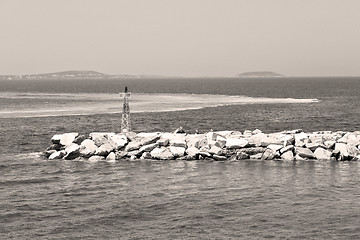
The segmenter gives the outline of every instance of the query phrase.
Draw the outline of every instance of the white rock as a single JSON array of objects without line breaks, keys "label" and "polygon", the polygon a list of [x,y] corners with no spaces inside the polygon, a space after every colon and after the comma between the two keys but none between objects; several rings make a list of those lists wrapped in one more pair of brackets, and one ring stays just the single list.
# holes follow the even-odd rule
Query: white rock
[{"label": "white rock", "polygon": [[[109,143],[110,136],[115,135],[115,133],[111,132],[92,132],[94,133],[90,133],[89,135],[94,142],[96,146],[100,147],[102,145],[106,143]],[[113,144],[115,143],[110,143]]]},{"label": "white rock", "polygon": [[341,151],[340,152],[340,154],[345,157],[348,157],[349,155],[347,149],[347,145],[344,143],[336,143],[335,146],[335,150]]},{"label": "white rock", "polygon": [[60,144],[64,146],[67,146],[72,144],[75,139],[78,135],[78,133],[67,133],[63,134],[60,140]]},{"label": "white rock", "polygon": [[85,157],[88,157],[94,154],[97,148],[97,147],[93,141],[89,139],[87,139],[83,141],[80,146],[80,154]]},{"label": "white rock", "polygon": [[360,151],[357,147],[353,145],[348,143],[347,146],[347,151],[350,156],[354,157],[358,155],[360,155]]},{"label": "white rock", "polygon": [[301,156],[299,157],[304,158],[315,159],[316,157],[313,152],[309,149],[300,147],[295,147],[295,151],[296,155]]},{"label": "white rock", "polygon": [[279,150],[280,154],[282,154],[288,151],[291,151],[292,152],[294,148],[294,146],[293,145],[289,145],[285,147],[283,147],[283,148]]},{"label": "white rock", "polygon": [[328,149],[333,149],[336,143],[336,141],[332,140],[328,140],[324,142],[325,147]]},{"label": "white rock", "polygon": [[208,132],[207,134],[206,132],[206,137],[208,141],[215,141],[217,137],[218,136],[220,135],[214,132]]},{"label": "white rock", "polygon": [[170,146],[177,147],[187,148],[186,147],[186,142],[184,138],[184,140],[180,139],[174,139],[170,140]]},{"label": "white rock", "polygon": [[62,151],[58,151],[51,154],[48,159],[50,160],[61,159],[66,155],[66,151],[64,150],[60,150]]},{"label": "white rock", "polygon": [[169,149],[171,153],[172,153],[174,157],[183,157],[185,154],[185,148],[181,147],[178,147],[170,146]]},{"label": "white rock", "polygon": [[283,160],[292,161],[294,160],[294,155],[292,151],[288,151],[284,152],[281,156],[281,157]]},{"label": "white rock", "polygon": [[162,148],[157,148],[153,149],[150,153],[152,158],[156,159],[165,160],[170,160],[174,158],[173,154],[171,152],[168,148],[160,147]]},{"label": "white rock", "polygon": [[114,152],[110,152],[106,158],[106,161],[113,162],[115,162],[116,158],[116,156]]},{"label": "white rock", "polygon": [[142,152],[151,152],[154,148],[158,147],[158,143],[153,143],[151,144],[145,145],[140,148],[139,151]]},{"label": "white rock", "polygon": [[221,155],[223,152],[224,151],[220,148],[216,146],[212,146],[209,151],[210,154]]},{"label": "white rock", "polygon": [[161,133],[159,132],[140,132],[142,133],[138,133],[137,136],[144,138],[149,137],[155,137],[161,135]]},{"label": "white rock", "polygon": [[126,136],[127,135],[121,134],[116,134],[114,135],[109,135],[109,137],[114,143],[116,147],[116,149],[120,149],[125,146],[128,142],[128,140]]},{"label": "white rock", "polygon": [[51,139],[52,143],[56,144],[60,144],[60,139],[61,141],[62,134],[58,134],[54,135]]},{"label": "white rock", "polygon": [[160,139],[158,140],[157,141],[158,145],[160,146],[164,146],[164,147],[168,146],[169,142],[169,139]]},{"label": "white rock", "polygon": [[315,150],[314,155],[315,155],[317,159],[322,160],[330,160],[332,154],[333,153],[320,147]]},{"label": "white rock", "polygon": [[114,150],[114,146],[108,143],[106,143],[100,146],[100,147],[96,149],[95,154],[101,156],[106,156],[111,152]]},{"label": "white rock", "polygon": [[104,156],[100,156],[94,155],[95,156],[91,156],[88,160],[90,162],[96,162],[105,160],[105,157]]},{"label": "white rock", "polygon": [[245,139],[241,138],[230,138],[226,139],[226,148],[232,149],[236,149],[243,148],[247,146],[249,142]]},{"label": "white rock", "polygon": [[186,149],[186,154],[192,158],[196,158],[197,157],[199,153],[199,149],[194,147],[190,147]]},{"label": "white rock", "polygon": [[80,147],[78,144],[73,143],[71,144],[65,148],[65,152],[68,154],[64,156],[64,159],[69,160],[75,159],[75,158],[80,156],[80,151],[79,153]]},{"label": "white rock", "polygon": [[265,138],[261,138],[261,146],[266,147],[269,145],[273,145],[271,144],[278,145],[283,145],[283,142],[280,140],[274,137],[263,137]]},{"label": "white rock", "polygon": [[268,149],[272,149],[274,152],[283,148],[283,145],[282,145],[271,144],[267,146]]}]

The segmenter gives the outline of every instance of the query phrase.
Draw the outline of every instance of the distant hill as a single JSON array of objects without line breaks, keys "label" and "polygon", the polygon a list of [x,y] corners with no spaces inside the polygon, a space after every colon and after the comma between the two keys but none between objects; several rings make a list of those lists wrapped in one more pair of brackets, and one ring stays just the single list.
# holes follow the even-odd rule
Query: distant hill
[{"label": "distant hill", "polygon": [[45,73],[41,74],[21,75],[0,75],[0,80],[3,79],[7,80],[26,79],[50,79],[48,80],[55,79],[108,79],[131,78],[162,78],[165,76],[153,75],[114,75],[106,74],[94,71],[61,71],[63,72]]},{"label": "distant hill", "polygon": [[274,72],[266,71],[260,71],[258,72],[245,72],[238,75],[240,77],[285,77],[285,75],[279,74]]}]

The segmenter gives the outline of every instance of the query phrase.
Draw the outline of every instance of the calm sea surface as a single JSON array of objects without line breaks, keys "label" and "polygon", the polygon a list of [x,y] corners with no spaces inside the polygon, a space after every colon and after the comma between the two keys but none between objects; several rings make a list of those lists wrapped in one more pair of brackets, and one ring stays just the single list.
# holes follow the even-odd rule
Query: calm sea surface
[{"label": "calm sea surface", "polygon": [[[280,161],[246,161],[224,162],[192,161],[127,161],[90,163],[85,161],[49,161],[42,158],[39,152],[45,148],[53,134],[74,131],[85,133],[93,131],[118,131],[119,116],[114,114],[103,115],[25,118],[0,118],[0,239],[265,239],[360,239],[360,162],[305,161],[286,162]],[[56,81],[48,80],[0,81],[0,92],[33,93],[117,93],[127,86],[134,93],[175,93],[241,95],[254,97],[291,98],[318,98],[320,102],[303,104],[261,104],[237,105],[164,113],[141,113],[132,115],[135,131],[171,131],[181,125],[188,131],[201,130],[241,130],[258,128],[266,132],[300,128],[307,131],[326,130],[360,130],[360,78],[333,78],[213,79],[145,79]],[[12,105],[24,106],[39,99],[18,99],[0,98],[0,109]]]}]

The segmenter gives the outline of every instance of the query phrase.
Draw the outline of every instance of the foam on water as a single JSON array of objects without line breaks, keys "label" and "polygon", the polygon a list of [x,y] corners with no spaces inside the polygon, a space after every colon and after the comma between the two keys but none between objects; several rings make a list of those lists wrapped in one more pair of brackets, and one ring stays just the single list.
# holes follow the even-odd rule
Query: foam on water
[{"label": "foam on water", "polygon": [[[0,94],[0,99],[20,100],[20,103],[14,104],[9,103],[6,107],[0,110],[0,118],[25,117],[67,116],[70,115],[86,115],[106,113],[117,113],[121,111],[121,104],[122,99],[116,94],[92,93],[81,93],[77,94],[61,93],[56,93],[52,94],[46,93],[28,93],[4,92]],[[226,95],[208,94],[149,94],[140,93],[132,95],[130,106],[132,112],[156,112],[177,111],[229,105],[244,104],[265,104],[288,103],[306,103],[317,102],[318,99],[273,98]],[[27,102],[27,100],[32,100],[30,107]]]}]

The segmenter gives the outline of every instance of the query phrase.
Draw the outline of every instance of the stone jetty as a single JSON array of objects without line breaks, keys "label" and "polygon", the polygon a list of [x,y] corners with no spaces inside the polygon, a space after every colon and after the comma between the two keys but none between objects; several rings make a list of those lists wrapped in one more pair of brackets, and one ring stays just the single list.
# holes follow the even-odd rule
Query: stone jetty
[{"label": "stone jetty", "polygon": [[243,132],[235,131],[212,131],[202,134],[186,134],[182,129],[173,133],[167,132],[116,133],[106,132],[94,132],[87,135],[80,135],[76,133],[67,133],[55,135],[51,138],[52,144],[44,151],[44,155],[50,160],[61,159],[67,160],[86,159],[90,161],[108,161],[146,159],[169,160],[213,160],[217,161],[236,160],[281,160],[285,161],[304,160],[323,160],[354,161],[360,159],[360,131],[350,132],[339,131],[335,132],[325,131],[307,133],[300,130],[285,131],[274,133],[264,133],[258,129],[253,131],[247,130]]}]

